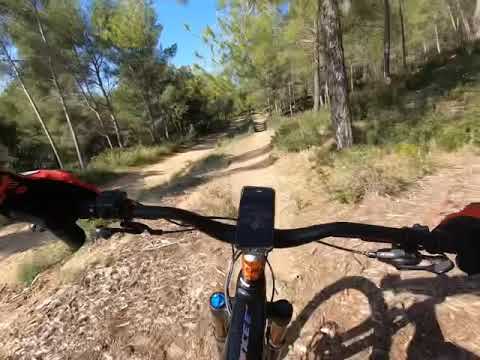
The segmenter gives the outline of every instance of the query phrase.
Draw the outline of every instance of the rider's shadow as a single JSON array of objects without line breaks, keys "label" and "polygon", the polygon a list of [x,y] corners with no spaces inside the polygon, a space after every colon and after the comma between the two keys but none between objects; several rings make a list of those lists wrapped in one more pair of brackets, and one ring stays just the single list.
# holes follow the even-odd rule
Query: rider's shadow
[{"label": "rider's shadow", "polygon": [[[363,293],[368,300],[370,308],[370,317],[355,327],[339,335],[337,340],[319,333],[312,340],[308,347],[309,359],[345,359],[353,356],[370,347],[372,351],[371,359],[388,359],[392,342],[392,336],[397,332],[409,324],[413,324],[415,328],[415,334],[409,343],[406,353],[408,359],[480,359],[478,356],[459,346],[445,340],[435,312],[436,305],[441,304],[447,296],[452,296],[469,293],[480,294],[480,278],[452,277],[421,278],[402,280],[397,276],[388,276],[381,280],[381,288],[377,287],[371,280],[357,276],[343,278],[320,291],[312,299],[299,314],[289,327],[287,335],[287,344],[293,344],[298,337],[302,329],[315,310],[324,302],[336,294],[346,289],[355,289]],[[415,303],[406,309],[388,308],[383,296],[383,290],[393,290],[397,292],[408,292],[427,296],[426,300]],[[468,331],[468,324],[457,325],[464,331]],[[471,319],[472,323],[478,319]],[[328,353],[324,350],[329,347]]]}]

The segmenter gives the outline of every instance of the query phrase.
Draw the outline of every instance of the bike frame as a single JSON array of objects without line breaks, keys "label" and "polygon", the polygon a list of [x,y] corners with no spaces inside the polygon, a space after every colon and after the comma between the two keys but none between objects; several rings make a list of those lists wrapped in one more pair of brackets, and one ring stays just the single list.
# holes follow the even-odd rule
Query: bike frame
[{"label": "bike frame", "polygon": [[224,359],[229,360],[257,360],[262,359],[265,342],[265,330],[267,318],[266,313],[266,296],[265,265],[266,257],[260,260],[264,266],[258,280],[250,281],[246,279],[242,270],[238,278],[232,314],[231,316],[224,354]]}]

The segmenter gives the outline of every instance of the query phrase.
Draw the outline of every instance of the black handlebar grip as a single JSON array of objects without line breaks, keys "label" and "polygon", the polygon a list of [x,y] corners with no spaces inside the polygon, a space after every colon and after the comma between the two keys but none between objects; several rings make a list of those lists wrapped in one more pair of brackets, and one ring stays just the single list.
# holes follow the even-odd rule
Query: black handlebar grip
[{"label": "black handlebar grip", "polygon": [[130,210],[130,206],[132,202],[127,198],[127,193],[120,191],[105,191],[100,193],[96,200],[95,207],[95,216],[99,218],[106,219],[126,219],[131,217]]}]

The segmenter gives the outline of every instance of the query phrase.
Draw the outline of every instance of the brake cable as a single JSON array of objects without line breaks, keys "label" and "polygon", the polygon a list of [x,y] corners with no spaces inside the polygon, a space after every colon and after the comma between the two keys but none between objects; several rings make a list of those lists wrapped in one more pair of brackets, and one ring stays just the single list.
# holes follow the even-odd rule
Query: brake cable
[{"label": "brake cable", "polygon": [[373,253],[370,251],[363,251],[344,247],[332,244],[319,240],[316,241],[316,242],[324,245],[329,247],[344,251],[356,254],[361,255],[368,257],[372,257],[371,254]]},{"label": "brake cable", "polygon": [[221,220],[234,221],[238,221],[238,218],[230,217],[211,216],[207,216],[204,218],[211,220]]},{"label": "brake cable", "polygon": [[190,227],[190,225],[189,225],[175,221],[171,219],[165,218],[163,219],[168,222],[178,226],[181,227]]},{"label": "brake cable", "polygon": [[[213,220],[220,220],[235,221],[239,220],[237,218],[229,217],[207,216],[209,217],[205,217],[206,219]],[[164,220],[180,227],[190,227],[191,225],[173,220],[168,218],[163,218],[163,220]]]},{"label": "brake cable", "polygon": [[232,307],[231,300],[229,292],[229,288],[231,281],[235,264],[238,260],[242,254],[242,251],[234,251],[234,252],[231,259],[229,263],[229,270],[226,277],[224,287],[224,292],[226,300],[226,310],[228,315],[231,316],[232,311]]}]

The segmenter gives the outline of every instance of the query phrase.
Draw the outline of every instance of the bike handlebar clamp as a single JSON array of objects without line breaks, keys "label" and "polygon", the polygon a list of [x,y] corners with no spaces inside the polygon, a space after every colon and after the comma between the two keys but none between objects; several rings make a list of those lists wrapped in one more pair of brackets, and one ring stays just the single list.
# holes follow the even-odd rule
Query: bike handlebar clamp
[{"label": "bike handlebar clamp", "polygon": [[107,219],[125,219],[129,218],[128,204],[128,200],[126,192],[118,191],[104,191],[98,195],[95,205],[95,213],[98,218]]}]

